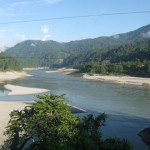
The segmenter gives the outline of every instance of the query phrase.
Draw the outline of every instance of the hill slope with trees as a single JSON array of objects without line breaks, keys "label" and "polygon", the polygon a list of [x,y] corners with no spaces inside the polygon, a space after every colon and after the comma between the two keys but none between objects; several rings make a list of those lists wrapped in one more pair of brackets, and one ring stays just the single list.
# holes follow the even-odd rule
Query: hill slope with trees
[{"label": "hill slope with trees", "polygon": [[0,53],[0,72],[5,71],[13,71],[11,70],[16,71],[21,71],[22,70],[22,66],[21,65],[15,58],[8,56],[7,57],[4,53]]},{"label": "hill slope with trees", "polygon": [[116,47],[110,48],[107,52],[101,53],[102,50],[90,51],[87,52],[77,56],[72,57],[68,57],[64,62],[62,66],[67,66],[77,68],[81,70],[83,72],[87,72],[93,74],[93,73],[106,74],[126,74],[136,76],[141,76],[150,77],[150,39],[149,39],[138,42],[136,42]]},{"label": "hill slope with trees", "polygon": [[79,54],[85,53],[89,51],[99,51],[98,53],[102,53],[107,51],[111,49],[107,47],[110,47],[118,46],[134,42],[149,38],[150,25],[148,25],[137,29],[137,30],[126,33],[110,36],[100,37],[93,39],[88,39],[76,41],[66,42],[68,43],[62,43],[54,41],[44,41],[30,40],[22,42],[18,44],[11,48],[9,48],[4,52],[8,55],[15,57],[20,61],[22,61],[23,65],[27,67],[33,66],[36,67],[50,67],[55,64],[61,64],[64,60],[70,56],[71,57],[77,56]]}]

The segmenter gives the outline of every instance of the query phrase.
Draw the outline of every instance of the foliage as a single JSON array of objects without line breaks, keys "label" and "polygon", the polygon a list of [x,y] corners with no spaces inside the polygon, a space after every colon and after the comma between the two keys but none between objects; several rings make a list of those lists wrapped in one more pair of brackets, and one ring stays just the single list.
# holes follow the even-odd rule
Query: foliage
[{"label": "foliage", "polygon": [[0,71],[9,71],[13,70],[18,71],[22,70],[21,64],[14,58],[9,56],[7,56],[3,53],[0,53]]},{"label": "foliage", "polygon": [[24,67],[49,67],[53,64],[58,64],[62,62],[64,58],[65,58],[70,54],[66,53],[68,52],[62,51],[62,47],[60,43],[53,41],[44,41],[32,40],[29,40],[22,42],[18,44],[11,48],[8,48],[5,52],[5,54],[9,55],[14,57],[22,63]]},{"label": "foliage", "polygon": [[106,114],[101,114],[97,116],[89,115],[80,118],[76,116],[70,112],[70,106],[64,103],[66,100],[63,94],[59,96],[54,94],[50,94],[37,97],[39,98],[34,105],[25,107],[23,110],[19,111],[18,110],[11,112],[10,117],[11,117],[5,134],[9,137],[1,147],[1,150],[48,150],[83,150],[109,150],[111,146],[113,150],[121,149],[125,150],[129,150],[133,147],[127,141],[118,139],[110,139],[102,140],[101,128],[104,124],[106,119]]},{"label": "foliage", "polygon": [[[22,62],[25,67],[32,67],[30,66],[39,67],[56,67],[61,66],[61,64],[64,60],[64,62],[62,65],[70,65],[73,60],[73,65],[76,66],[79,64],[82,65],[79,60],[84,58],[85,57],[88,62],[89,62],[88,58],[94,60],[95,60],[96,56],[97,54],[97,56],[105,52],[111,50],[108,48],[111,48],[115,46],[123,45],[129,43],[142,40],[148,38],[142,35],[150,31],[150,25],[147,25],[134,31],[122,34],[120,34],[116,36],[104,36],[92,39],[87,39],[62,43],[54,41],[49,41],[29,40],[25,41],[18,44],[11,48],[9,48],[4,52],[7,54],[11,56],[16,57],[16,59]],[[78,59],[78,61],[74,60]]]},{"label": "foliage", "polygon": [[105,140],[102,145],[102,149],[107,150],[124,150],[131,149],[131,147],[130,143],[126,140],[125,139],[121,140],[118,138],[109,138]]},{"label": "foliage", "polygon": [[135,76],[139,76],[150,77],[150,40],[143,40],[143,41],[131,43],[117,47],[110,47],[104,50],[100,50],[90,51],[81,55],[76,56],[67,58],[64,62],[64,65],[67,65],[76,68],[80,69],[83,72],[87,72],[91,74],[97,73],[102,74],[125,74]]}]

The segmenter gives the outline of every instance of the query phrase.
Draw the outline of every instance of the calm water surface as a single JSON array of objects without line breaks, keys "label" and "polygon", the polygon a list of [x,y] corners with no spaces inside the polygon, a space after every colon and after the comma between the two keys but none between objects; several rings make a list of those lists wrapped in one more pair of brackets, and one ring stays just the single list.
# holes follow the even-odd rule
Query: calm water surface
[{"label": "calm water surface", "polygon": [[[150,126],[150,88],[139,87],[135,86],[117,84],[105,83],[98,81],[93,81],[84,79],[80,77],[65,75],[57,73],[47,73],[44,71],[37,70],[39,71],[27,71],[34,76],[6,82],[7,83],[20,86],[32,87],[49,89],[53,93],[61,94],[65,93],[67,98],[69,98],[71,104],[78,106],[91,112],[99,113],[100,112],[104,112],[109,115],[106,123],[106,127],[103,128],[103,137],[105,138],[109,136],[115,136],[129,139],[133,144],[135,150],[148,150],[148,146],[145,145],[137,135],[143,128]],[[12,101],[31,100],[35,99],[35,95],[21,96],[9,96],[7,95],[9,91],[5,90],[1,84],[0,89],[0,100],[7,101]]]}]

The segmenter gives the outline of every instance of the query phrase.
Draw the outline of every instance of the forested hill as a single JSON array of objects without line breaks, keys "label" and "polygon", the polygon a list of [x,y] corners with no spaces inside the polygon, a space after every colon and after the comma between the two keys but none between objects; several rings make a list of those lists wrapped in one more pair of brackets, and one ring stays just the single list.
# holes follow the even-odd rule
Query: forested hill
[{"label": "forested hill", "polygon": [[115,37],[119,39],[119,38],[123,41],[130,41],[134,42],[137,41],[141,41],[143,39],[150,38],[150,24],[145,26],[144,26],[136,30],[128,32],[123,34],[119,34],[115,36]]},{"label": "forested hill", "polygon": [[51,66],[54,64],[61,64],[66,58],[70,56],[74,56],[82,53],[86,53],[88,51],[99,51],[99,53],[105,52],[109,50],[107,47],[117,46],[133,42],[142,40],[150,37],[150,25],[148,25],[133,31],[127,33],[110,36],[107,37],[105,36],[93,39],[88,39],[76,41],[72,41],[67,43],[61,43],[53,41],[44,41],[30,40],[22,42],[18,44],[13,47],[6,50],[5,53],[8,55],[13,56],[17,59],[23,62],[24,66],[30,67],[31,66]]},{"label": "forested hill", "polygon": [[22,66],[21,65],[15,58],[6,56],[4,53],[0,53],[0,72],[5,71],[21,71],[22,70]]},{"label": "forested hill", "polygon": [[141,76],[150,77],[150,39],[149,39],[138,42],[135,42],[113,48],[109,48],[109,51],[108,51],[104,53],[99,52],[103,50],[89,51],[87,52],[77,56],[72,57],[68,57],[64,62],[63,66],[67,66],[77,68],[84,72],[88,72],[92,74],[94,73],[107,74],[126,74],[136,76]]},{"label": "forested hill", "polygon": [[5,51],[5,54],[15,57],[15,58],[23,63],[24,67],[32,67],[51,66],[49,65],[54,64],[61,63],[62,62],[64,58],[68,57],[69,55],[67,52],[63,51],[60,43],[53,41],[44,41],[32,40],[29,40],[22,42],[9,49]]}]

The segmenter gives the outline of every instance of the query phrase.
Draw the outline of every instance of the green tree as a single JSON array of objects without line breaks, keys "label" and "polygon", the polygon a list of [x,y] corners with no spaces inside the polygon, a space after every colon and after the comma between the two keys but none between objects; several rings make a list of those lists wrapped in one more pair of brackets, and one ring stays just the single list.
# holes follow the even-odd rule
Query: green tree
[{"label": "green tree", "polygon": [[3,53],[0,53],[0,71],[10,71],[14,70],[17,71],[21,71],[22,70],[22,66],[21,66],[20,62],[18,62],[15,58],[8,56]]},{"label": "green tree", "polygon": [[101,127],[105,124],[106,114],[101,114],[97,116],[90,115],[80,118],[71,113],[70,108],[65,102],[67,102],[63,94],[59,96],[54,94],[39,96],[39,100],[36,101],[34,105],[25,107],[22,111],[15,111],[11,112],[10,117],[11,117],[6,131],[6,135],[8,135],[8,140],[5,141],[4,145],[1,146],[0,150],[24,150],[22,149],[31,150],[89,150],[107,150],[107,146],[110,145],[118,149],[122,149],[122,145],[124,146],[124,150],[130,150],[131,148],[130,144],[119,139],[115,139],[114,142],[110,141],[102,140],[101,133]]},{"label": "green tree", "polygon": [[74,116],[70,111],[70,106],[69,106],[64,103],[65,99],[63,95],[58,96],[54,94],[50,94],[52,95],[47,95],[39,96],[39,98],[38,102],[37,100],[35,105],[29,106],[24,109],[20,111],[13,111],[10,115],[11,118],[7,127],[7,129],[6,133],[12,141],[10,145],[7,147],[11,147],[12,150],[16,150],[18,145],[22,145],[18,149],[22,149],[22,146],[24,146],[26,141],[29,139],[34,139],[34,140],[38,138],[37,143],[35,141],[34,147],[39,147],[39,145],[45,149],[49,149],[49,147],[51,147],[50,149],[64,149],[70,146],[68,143],[72,144],[71,143],[72,138],[73,138],[77,131],[75,128],[79,120],[78,117]]}]

